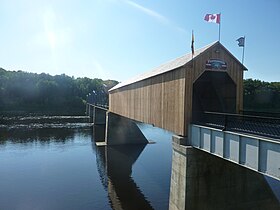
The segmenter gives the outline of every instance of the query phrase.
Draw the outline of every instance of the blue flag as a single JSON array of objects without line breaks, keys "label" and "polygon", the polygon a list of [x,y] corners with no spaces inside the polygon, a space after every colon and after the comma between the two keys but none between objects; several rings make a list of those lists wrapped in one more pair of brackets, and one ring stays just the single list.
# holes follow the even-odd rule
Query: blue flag
[{"label": "blue flag", "polygon": [[245,43],[245,37],[241,37],[235,41],[238,41],[238,46],[240,47],[244,47]]}]

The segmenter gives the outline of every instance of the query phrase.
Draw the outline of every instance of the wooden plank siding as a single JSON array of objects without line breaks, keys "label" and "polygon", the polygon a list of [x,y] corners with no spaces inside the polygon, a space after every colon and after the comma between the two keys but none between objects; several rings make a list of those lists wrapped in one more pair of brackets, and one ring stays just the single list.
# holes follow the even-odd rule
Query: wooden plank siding
[{"label": "wooden plank siding", "polygon": [[224,47],[219,43],[218,43],[211,46],[201,53],[196,56],[193,60],[189,60],[186,64],[172,70],[129,84],[114,89],[109,92],[109,111],[110,111],[134,120],[154,125],[161,128],[171,131],[178,135],[187,136],[188,126],[192,118],[192,103],[193,85],[198,78],[202,75],[205,70],[206,61],[210,59],[221,59],[227,63],[227,73],[236,85],[236,110],[237,112],[243,108],[243,74],[244,66]]},{"label": "wooden plank siding", "polygon": [[[207,51],[195,59],[194,66],[194,74],[192,77],[192,83],[194,83],[202,74],[205,70],[205,62],[210,59],[213,58],[221,59],[227,63],[227,72],[236,85],[237,86],[236,97],[236,112],[237,112],[243,108],[243,71],[242,67],[236,60],[225,48],[218,45],[218,46],[211,48]],[[217,54],[216,51],[220,51]]]},{"label": "wooden plank siding", "polygon": [[211,48],[204,53],[199,56],[192,62],[192,61],[186,66],[185,93],[185,123],[184,121],[185,128],[184,133],[179,135],[187,136],[188,126],[191,122],[192,116],[192,103],[193,85],[198,78],[205,72],[205,65],[207,60],[215,58],[220,59],[227,62],[227,72],[236,85],[236,113],[243,109],[243,71],[242,66],[238,63],[236,61],[224,48],[218,45],[219,46]]},{"label": "wooden plank siding", "polygon": [[109,108],[110,111],[129,118],[146,123],[155,125],[157,127],[163,128],[178,134],[184,134],[184,110],[185,76],[185,70],[183,67],[176,70],[165,73],[121,88],[113,91],[109,96],[109,104],[114,105]]}]

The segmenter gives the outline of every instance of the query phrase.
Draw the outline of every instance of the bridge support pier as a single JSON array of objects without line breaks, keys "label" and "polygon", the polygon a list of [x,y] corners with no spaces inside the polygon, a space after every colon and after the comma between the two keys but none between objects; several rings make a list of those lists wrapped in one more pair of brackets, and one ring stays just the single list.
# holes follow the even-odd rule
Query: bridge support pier
[{"label": "bridge support pier", "polygon": [[94,106],[88,105],[88,110],[89,122],[92,123],[93,123],[94,119],[94,113],[95,111]]},{"label": "bridge support pier", "polygon": [[170,190],[169,210],[202,209],[240,209],[244,208],[249,209],[277,209],[279,206],[279,202],[273,193],[266,179],[263,175],[246,168],[230,162],[221,158],[190,146],[181,145],[182,137],[177,136],[173,136],[173,140],[172,144],[173,148],[172,155],[172,166]]},{"label": "bridge support pier", "polygon": [[107,110],[102,108],[94,107],[94,114],[93,123],[96,125],[105,125],[106,123],[106,114]]},{"label": "bridge support pier", "polygon": [[111,112],[107,112],[106,120],[106,124],[105,141],[106,145],[112,145],[133,144],[145,144],[149,143],[137,125],[136,122],[128,118],[115,114]]},{"label": "bridge support pier", "polygon": [[88,117],[89,113],[89,106],[90,106],[87,102],[86,107],[85,113]]},{"label": "bridge support pier", "polygon": [[87,109],[86,107],[86,113],[89,117],[89,121],[90,123],[94,123],[96,125],[105,125],[106,123],[106,112],[107,110],[101,107],[98,107],[94,105],[88,104],[86,105]]},{"label": "bridge support pier", "polygon": [[172,170],[171,174],[170,191],[169,206],[169,210],[182,210],[186,209],[187,191],[186,181],[187,177],[187,157],[193,148],[190,146],[183,146],[181,145],[185,143],[185,138],[178,136],[174,135],[172,138],[172,145],[173,149],[172,154]]}]

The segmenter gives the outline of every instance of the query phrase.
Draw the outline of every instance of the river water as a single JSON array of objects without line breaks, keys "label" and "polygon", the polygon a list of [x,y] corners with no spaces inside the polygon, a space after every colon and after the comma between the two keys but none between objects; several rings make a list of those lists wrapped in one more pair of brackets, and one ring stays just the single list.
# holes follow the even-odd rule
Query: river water
[{"label": "river water", "polygon": [[[155,142],[154,144],[130,146],[96,147],[95,142],[104,139],[104,126],[93,128],[86,117],[52,116],[32,116],[30,117],[2,117],[0,123],[0,210],[18,209],[22,210],[41,209],[97,209],[168,209],[169,201],[172,158],[172,145],[171,141],[172,133],[147,125],[139,125],[147,139]],[[253,189],[242,189],[242,199],[237,199],[238,202],[245,202],[244,209],[252,202],[256,206],[278,209],[280,196],[280,182],[261,175],[256,175],[258,182]],[[228,200],[232,196],[239,197],[235,195],[227,195],[226,190],[214,190],[219,178],[208,177],[212,184],[205,182],[198,183],[192,188],[196,190],[202,187],[209,192],[214,192],[205,199],[198,190],[194,193],[198,196],[190,196],[189,209],[213,209],[213,198],[220,195],[219,203],[223,200],[226,204],[221,205],[224,210]],[[246,173],[247,180],[254,175]],[[257,195],[257,199],[253,199]]]},{"label": "river water", "polygon": [[[149,139],[153,140],[160,139],[157,143],[143,146],[120,146],[112,148],[96,148],[92,132],[92,126],[85,117],[41,116],[37,117],[17,117],[3,118],[0,127],[0,209],[68,209],[111,209],[120,206],[133,209],[168,209],[169,188],[171,169],[171,150],[170,133],[160,130],[155,130],[149,125],[145,130]],[[95,133],[102,133],[103,127],[98,127]]]}]

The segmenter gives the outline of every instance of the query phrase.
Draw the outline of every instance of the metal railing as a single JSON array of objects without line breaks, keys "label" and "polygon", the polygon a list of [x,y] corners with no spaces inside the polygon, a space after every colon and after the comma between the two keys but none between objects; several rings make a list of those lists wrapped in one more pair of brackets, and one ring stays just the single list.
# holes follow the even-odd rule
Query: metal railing
[{"label": "metal railing", "polygon": [[92,103],[86,103],[91,106],[95,106],[100,108],[109,109],[109,106],[106,104]]},{"label": "metal railing", "polygon": [[256,135],[263,136],[280,140],[280,118],[272,117],[259,116],[249,115],[245,115],[225,113],[211,112],[201,112],[196,119],[193,120],[193,123],[202,125],[209,126],[220,129],[224,131],[230,131],[244,133],[252,134]]},{"label": "metal railing", "polygon": [[240,110],[240,112],[239,110],[240,114],[245,115],[262,116],[267,117],[280,118],[280,113],[272,112],[255,111],[245,110]]}]

